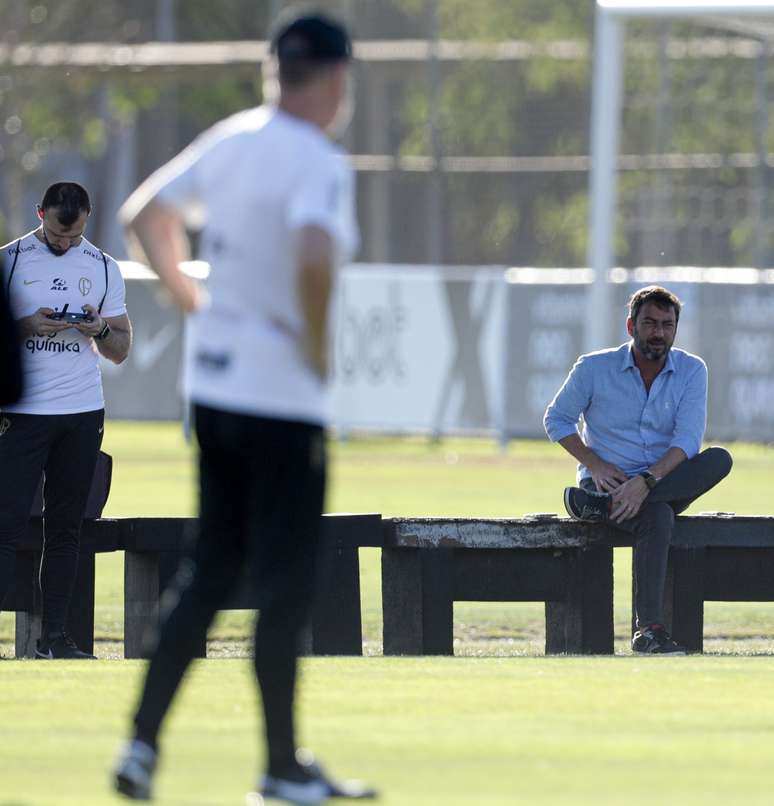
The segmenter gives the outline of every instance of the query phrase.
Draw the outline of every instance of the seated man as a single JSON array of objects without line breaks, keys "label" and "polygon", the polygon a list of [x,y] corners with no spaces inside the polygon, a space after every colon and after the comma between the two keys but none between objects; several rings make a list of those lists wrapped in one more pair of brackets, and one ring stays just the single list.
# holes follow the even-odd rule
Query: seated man
[{"label": "seated man", "polygon": [[[573,519],[590,522],[609,521],[616,528],[635,536],[634,585],[637,630],[631,644],[635,654],[685,654],[685,649],[673,640],[663,625],[664,588],[674,517],[731,472],[732,460],[727,450],[714,446],[699,453],[706,423],[707,369],[703,360],[682,350],[672,349],[682,304],[676,296],[662,287],[651,286],[638,290],[630,299],[627,330],[632,340],[621,346],[581,356],[545,412],[544,425],[548,436],[578,460],[578,486],[565,489],[565,507]],[[583,416],[583,427],[579,436],[578,421]]]}]

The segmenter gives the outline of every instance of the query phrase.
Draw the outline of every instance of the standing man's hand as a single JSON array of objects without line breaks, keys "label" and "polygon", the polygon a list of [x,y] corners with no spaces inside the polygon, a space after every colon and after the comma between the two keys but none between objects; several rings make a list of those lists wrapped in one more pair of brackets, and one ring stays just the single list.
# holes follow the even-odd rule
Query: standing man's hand
[{"label": "standing man's hand", "polygon": [[47,307],[41,307],[32,315],[23,318],[17,321],[19,334],[24,337],[34,336],[47,337],[52,336],[71,327],[71,325],[62,321],[48,318],[51,314],[55,313],[54,309]]},{"label": "standing man's hand", "polygon": [[598,491],[608,493],[612,492],[627,481],[627,477],[623,470],[617,466],[598,458],[597,460],[589,463],[587,466]]},{"label": "standing man's hand", "polygon": [[642,476],[638,475],[629,479],[615,489],[612,494],[612,506],[610,519],[618,523],[628,520],[636,516],[649,493],[647,484]]},{"label": "standing man's hand", "polygon": [[93,306],[89,304],[82,305],[82,311],[91,317],[86,321],[75,323],[71,326],[83,334],[92,338],[101,332],[105,324],[104,320]]}]

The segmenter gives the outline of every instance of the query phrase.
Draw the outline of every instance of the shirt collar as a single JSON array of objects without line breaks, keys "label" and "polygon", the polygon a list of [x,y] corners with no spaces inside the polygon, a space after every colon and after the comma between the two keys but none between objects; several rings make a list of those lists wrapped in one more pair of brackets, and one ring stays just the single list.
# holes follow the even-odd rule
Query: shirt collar
[{"label": "shirt collar", "polygon": [[[636,368],[633,352],[633,341],[629,341],[624,347],[623,353],[624,355],[623,362],[621,366],[621,371],[625,371],[631,368]],[[671,348],[667,355],[665,364],[659,374],[669,372],[674,372],[675,368],[672,349]]]}]

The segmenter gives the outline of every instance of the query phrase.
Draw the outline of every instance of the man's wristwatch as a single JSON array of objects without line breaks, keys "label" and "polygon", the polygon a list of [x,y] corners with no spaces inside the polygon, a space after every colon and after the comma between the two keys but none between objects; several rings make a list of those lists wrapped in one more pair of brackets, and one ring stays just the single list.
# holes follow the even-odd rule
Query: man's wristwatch
[{"label": "man's wristwatch", "polygon": [[106,339],[109,335],[111,331],[109,324],[107,322],[103,322],[103,328],[93,338],[100,341]]},{"label": "man's wristwatch", "polygon": [[652,474],[648,471],[644,471],[639,474],[644,480],[649,490],[651,490],[659,483],[660,479]]}]

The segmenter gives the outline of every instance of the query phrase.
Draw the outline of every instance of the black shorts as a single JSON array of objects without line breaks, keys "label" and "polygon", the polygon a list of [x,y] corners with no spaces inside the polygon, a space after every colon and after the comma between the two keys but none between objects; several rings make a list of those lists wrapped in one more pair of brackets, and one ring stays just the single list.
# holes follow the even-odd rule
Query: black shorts
[{"label": "black shorts", "polygon": [[200,535],[196,553],[196,577],[200,595],[221,603],[225,589],[232,585],[235,566],[246,566],[258,595],[259,608],[267,608],[292,595],[294,608],[306,609],[311,601],[326,482],[326,454],[323,428],[319,425],[232,413],[197,405],[194,412],[199,450]]}]

